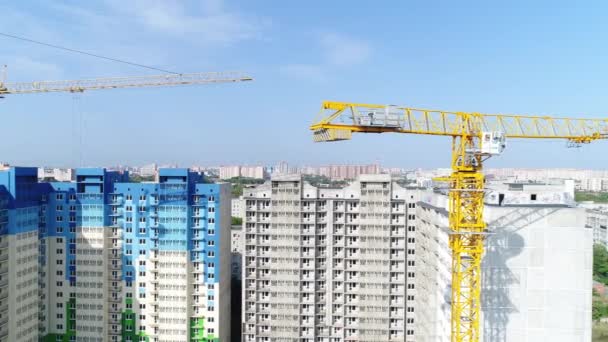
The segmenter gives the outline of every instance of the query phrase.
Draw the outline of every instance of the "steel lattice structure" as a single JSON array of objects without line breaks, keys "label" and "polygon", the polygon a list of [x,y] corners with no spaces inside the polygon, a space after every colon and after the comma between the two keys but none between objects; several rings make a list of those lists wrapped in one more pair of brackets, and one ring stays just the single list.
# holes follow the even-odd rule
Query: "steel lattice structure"
[{"label": "steel lattice structure", "polygon": [[484,132],[499,132],[507,138],[552,139],[562,139],[577,145],[608,138],[608,119],[558,118],[543,116],[504,115],[442,111],[383,105],[336,102],[324,102],[319,117],[310,128],[313,132],[314,140],[318,142],[347,140],[352,138],[352,133],[399,133],[447,136],[452,138],[451,176],[439,180],[449,183],[449,201],[450,247],[452,254],[451,341],[456,342],[476,342],[480,340],[481,280],[481,264],[484,248],[484,238],[487,233],[483,217],[484,205],[484,176],[482,172],[483,161],[494,154],[484,153],[482,147]]}]

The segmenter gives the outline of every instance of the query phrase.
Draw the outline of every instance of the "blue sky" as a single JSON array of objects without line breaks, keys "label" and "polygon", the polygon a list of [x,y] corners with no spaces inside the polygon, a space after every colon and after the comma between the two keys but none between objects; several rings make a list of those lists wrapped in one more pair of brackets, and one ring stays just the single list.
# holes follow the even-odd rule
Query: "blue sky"
[{"label": "blue sky", "polygon": [[[449,139],[442,138],[395,135],[358,135],[351,141],[328,144],[313,144],[308,128],[324,100],[395,104],[459,111],[534,114],[581,117],[605,117],[607,105],[606,92],[608,76],[607,5],[601,2],[519,1],[499,2],[409,1],[358,2],[348,1],[162,1],[158,0],[48,1],[27,0],[1,3],[0,31],[179,72],[240,70],[250,73],[256,80],[249,83],[158,89],[136,89],[89,92],[74,99],[72,94],[14,95],[0,101],[3,141],[0,159],[17,165],[76,166],[82,153],[83,165],[98,166],[122,164],[177,163],[185,167],[194,164],[270,163],[283,160],[296,164],[357,163],[379,162],[386,166],[412,167],[449,167]],[[0,62],[9,66],[9,81],[23,81],[154,74],[158,73],[0,37]],[[602,141],[580,149],[566,149],[564,142],[511,141],[505,154],[486,163],[491,167],[557,167],[608,168],[607,159],[602,158],[607,144]]]}]

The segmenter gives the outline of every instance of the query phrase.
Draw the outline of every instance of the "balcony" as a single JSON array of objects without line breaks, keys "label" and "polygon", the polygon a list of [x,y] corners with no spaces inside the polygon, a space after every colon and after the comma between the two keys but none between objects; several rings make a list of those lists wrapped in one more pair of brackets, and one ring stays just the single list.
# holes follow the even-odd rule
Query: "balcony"
[{"label": "balcony", "polygon": [[122,208],[118,208],[120,209],[112,210],[112,211],[109,216],[115,217],[122,216],[124,212]]}]

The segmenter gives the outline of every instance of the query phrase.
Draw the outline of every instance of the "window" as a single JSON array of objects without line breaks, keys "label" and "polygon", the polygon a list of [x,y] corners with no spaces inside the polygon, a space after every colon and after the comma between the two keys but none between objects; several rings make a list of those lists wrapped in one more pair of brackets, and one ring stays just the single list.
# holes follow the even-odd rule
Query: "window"
[{"label": "window", "polygon": [[530,197],[531,200],[533,201],[537,200],[537,194],[531,194]]},{"label": "window", "polygon": [[58,265],[62,265],[63,264],[63,260],[56,260],[56,264]]},{"label": "window", "polygon": [[63,292],[57,292],[56,295],[56,297],[63,297]]},{"label": "window", "polygon": [[56,254],[63,254],[63,249],[57,249],[56,252]]},{"label": "window", "polygon": [[63,194],[56,194],[56,200],[63,200]]},{"label": "window", "polygon": [[131,194],[127,194],[126,196],[126,200],[130,201],[131,199],[132,201],[132,195]]},{"label": "window", "polygon": [[208,235],[215,235],[215,230],[213,229],[209,229],[208,231]]},{"label": "window", "polygon": [[56,206],[56,211],[62,211],[63,210],[63,206],[59,205]]},{"label": "window", "polygon": [[139,218],[139,222],[144,223],[146,222],[146,218],[144,216],[140,216]]},{"label": "window", "polygon": [[140,195],[140,199],[141,201],[145,201],[146,200],[146,196],[144,195]]},{"label": "window", "polygon": [[56,233],[63,233],[63,227],[59,226],[57,227],[56,228]]},{"label": "window", "polygon": [[56,218],[56,222],[62,222],[63,221],[63,217],[61,216],[57,216]]},{"label": "window", "polygon": [[214,257],[215,255],[214,251],[208,251],[208,257]]},{"label": "window", "polygon": [[215,219],[213,218],[209,218],[208,221],[210,223],[214,223],[215,221]]},{"label": "window", "polygon": [[215,245],[215,241],[213,240],[209,240],[208,242],[208,246],[214,246]]}]

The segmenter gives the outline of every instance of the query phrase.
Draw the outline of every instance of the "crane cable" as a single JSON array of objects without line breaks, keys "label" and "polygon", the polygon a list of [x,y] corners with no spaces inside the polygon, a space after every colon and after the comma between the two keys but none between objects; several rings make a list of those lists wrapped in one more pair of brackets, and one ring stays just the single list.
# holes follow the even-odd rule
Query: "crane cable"
[{"label": "crane cable", "polygon": [[132,62],[110,57],[105,56],[83,51],[74,49],[52,44],[47,43],[35,40],[6,33],[0,32],[0,36],[11,38],[45,46],[66,51],[85,55],[101,59],[103,59],[115,62],[148,69],[173,74],[180,75],[182,74],[176,72],[137,63]]}]

